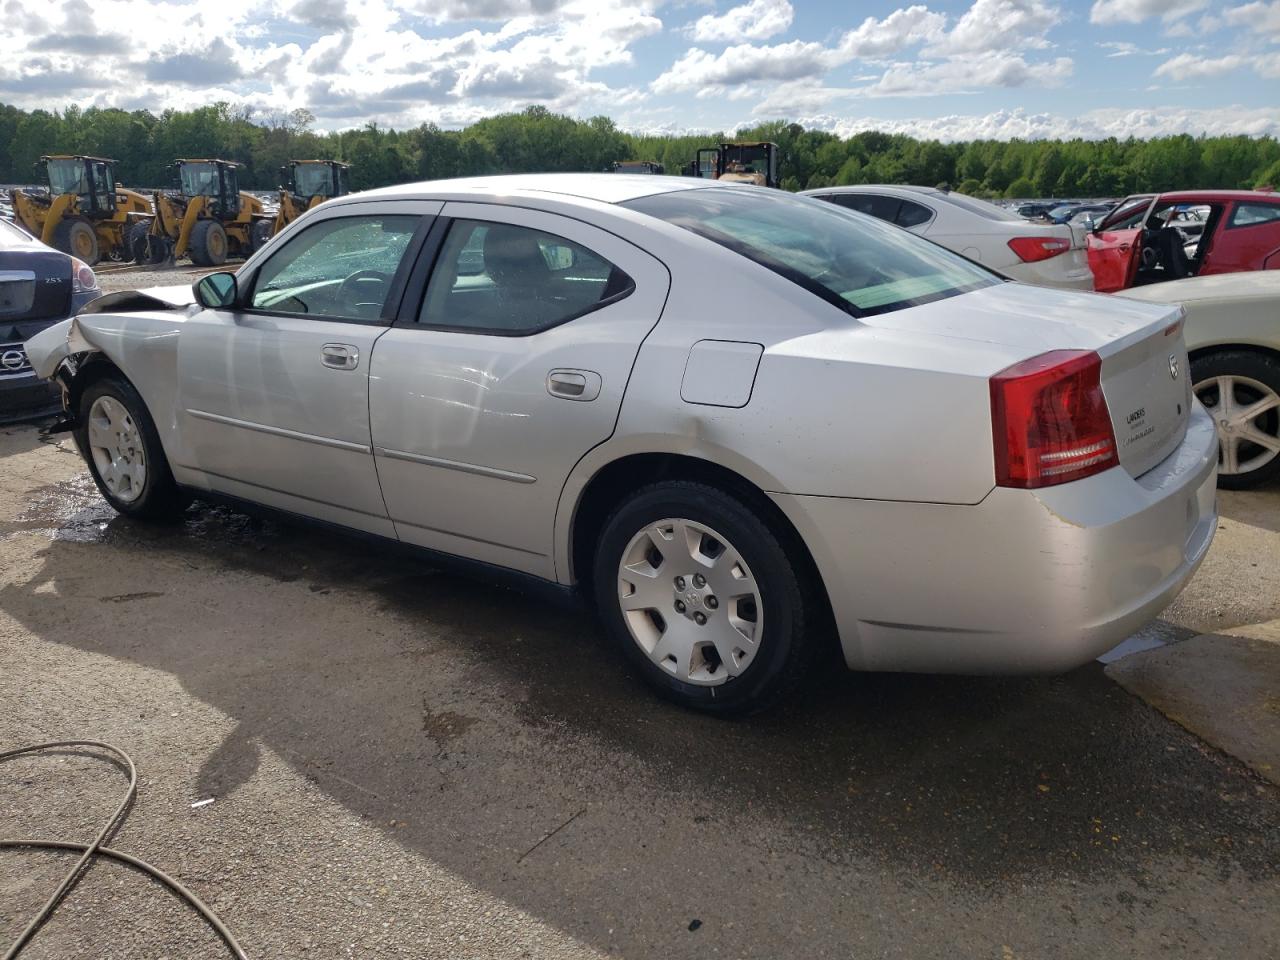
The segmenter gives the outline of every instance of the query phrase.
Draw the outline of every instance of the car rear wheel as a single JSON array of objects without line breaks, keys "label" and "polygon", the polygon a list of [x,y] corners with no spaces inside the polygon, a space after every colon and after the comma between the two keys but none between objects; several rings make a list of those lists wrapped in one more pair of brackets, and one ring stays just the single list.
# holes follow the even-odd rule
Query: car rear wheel
[{"label": "car rear wheel", "polygon": [[1220,443],[1219,464],[1219,486],[1230,489],[1251,488],[1280,477],[1280,360],[1253,351],[1233,350],[1213,353],[1197,358],[1192,364],[1193,390],[1215,422]]},{"label": "car rear wheel", "polygon": [[596,557],[593,580],[598,609],[607,631],[649,683],[665,697],[686,706],[725,715],[755,712],[766,708],[792,690],[807,674],[818,641],[812,634],[819,617],[821,591],[808,572],[812,565],[787,552],[784,537],[744,502],[716,488],[699,483],[680,481],[658,484],[640,490],[618,508],[605,525]]},{"label": "car rear wheel", "polygon": [[105,377],[89,385],[81,395],[76,440],[98,489],[116,511],[127,516],[150,521],[172,521],[179,518],[192,499],[175,484],[153,421],[142,399],[133,386],[121,378]]}]

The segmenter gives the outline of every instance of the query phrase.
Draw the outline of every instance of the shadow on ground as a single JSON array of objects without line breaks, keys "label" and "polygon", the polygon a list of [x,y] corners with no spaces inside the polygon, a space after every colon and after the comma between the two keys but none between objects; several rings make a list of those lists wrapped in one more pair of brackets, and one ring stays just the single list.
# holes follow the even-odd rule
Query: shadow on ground
[{"label": "shadow on ground", "polygon": [[[1275,792],[1111,683],[1096,665],[1053,679],[996,679],[828,673],[798,702],[774,714],[735,724],[712,720],[659,703],[630,675],[583,612],[395,557],[361,543],[197,504],[177,528],[151,529],[114,516],[83,478],[37,491],[24,514],[0,525],[0,537],[35,530],[50,536],[31,583],[0,587],[0,604],[44,639],[166,671],[238,724],[200,773],[200,794],[229,796],[256,771],[260,745],[281,754],[351,809],[388,826],[398,841],[557,926],[604,948],[617,948],[619,918],[630,918],[634,946],[647,943],[646,917],[739,913],[769,911],[821,923],[841,898],[875,897],[877,877],[898,889],[933,880],[964,890],[1012,891],[1037,882],[1120,882],[1165,897],[1188,875],[1241,876],[1275,890],[1280,824]],[[137,583],[100,598],[82,596],[85,571],[97,565],[138,565]],[[77,595],[131,630],[96,630],[59,606]],[[189,620],[181,635],[155,627],[159,608]],[[267,613],[250,600],[278,592],[282,609]],[[804,872],[785,873],[777,857],[803,857]]]}]

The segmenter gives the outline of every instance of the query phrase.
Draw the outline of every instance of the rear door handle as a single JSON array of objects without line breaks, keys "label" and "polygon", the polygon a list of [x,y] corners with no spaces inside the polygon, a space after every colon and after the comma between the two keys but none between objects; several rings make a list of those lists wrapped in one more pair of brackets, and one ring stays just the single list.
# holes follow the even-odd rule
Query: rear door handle
[{"label": "rear door handle", "polygon": [[600,394],[602,381],[600,375],[592,371],[572,369],[554,369],[548,374],[546,383],[549,394],[558,398],[576,401],[592,401]]},{"label": "rear door handle", "polygon": [[324,366],[336,369],[353,370],[358,366],[359,358],[359,351],[354,345],[335,343],[329,343],[322,346],[321,355],[321,362]]}]

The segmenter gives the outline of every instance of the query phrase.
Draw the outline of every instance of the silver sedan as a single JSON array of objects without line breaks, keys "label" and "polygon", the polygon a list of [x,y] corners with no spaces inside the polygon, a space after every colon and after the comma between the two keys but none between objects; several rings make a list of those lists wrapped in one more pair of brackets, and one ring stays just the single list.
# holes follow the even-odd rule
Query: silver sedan
[{"label": "silver sedan", "polygon": [[1215,427],[1191,393],[1180,308],[1020,286],[895,227],[830,204],[758,188],[649,176],[541,175],[405,185],[329,201],[298,220],[235,273],[210,274],[191,291],[166,289],[111,296],[27,344],[37,370],[63,384],[67,419],[103,496],[122,514],[148,520],[178,519],[193,497],[244,501],[573,589],[590,596],[618,649],[661,694],[721,714],[759,709],[792,689],[835,643],[852,669],[988,672],[1064,671],[1095,657],[1155,616],[1192,576],[1215,531]]}]

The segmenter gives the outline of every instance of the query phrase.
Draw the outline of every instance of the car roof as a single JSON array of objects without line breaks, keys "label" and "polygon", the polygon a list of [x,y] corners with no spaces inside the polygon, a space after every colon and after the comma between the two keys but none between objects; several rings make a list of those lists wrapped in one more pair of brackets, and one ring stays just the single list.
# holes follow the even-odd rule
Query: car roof
[{"label": "car roof", "polygon": [[1159,194],[1159,200],[1164,201],[1195,203],[1202,203],[1218,200],[1261,200],[1275,202],[1280,202],[1280,193],[1264,191],[1238,190],[1187,190],[1183,191],[1168,191]]},{"label": "car roof", "polygon": [[842,193],[891,192],[904,192],[941,197],[946,195],[935,187],[911,185],[890,185],[860,184],[858,185],[835,186],[803,191],[801,195]]},{"label": "car roof", "polygon": [[[386,187],[348,196],[369,199],[397,199],[459,197],[525,197],[549,194],[589,201],[620,203],[637,198],[682,190],[729,186],[721,183],[697,178],[609,173],[561,173],[557,174],[517,174],[429,181]],[[759,189],[748,184],[748,189]]]}]

